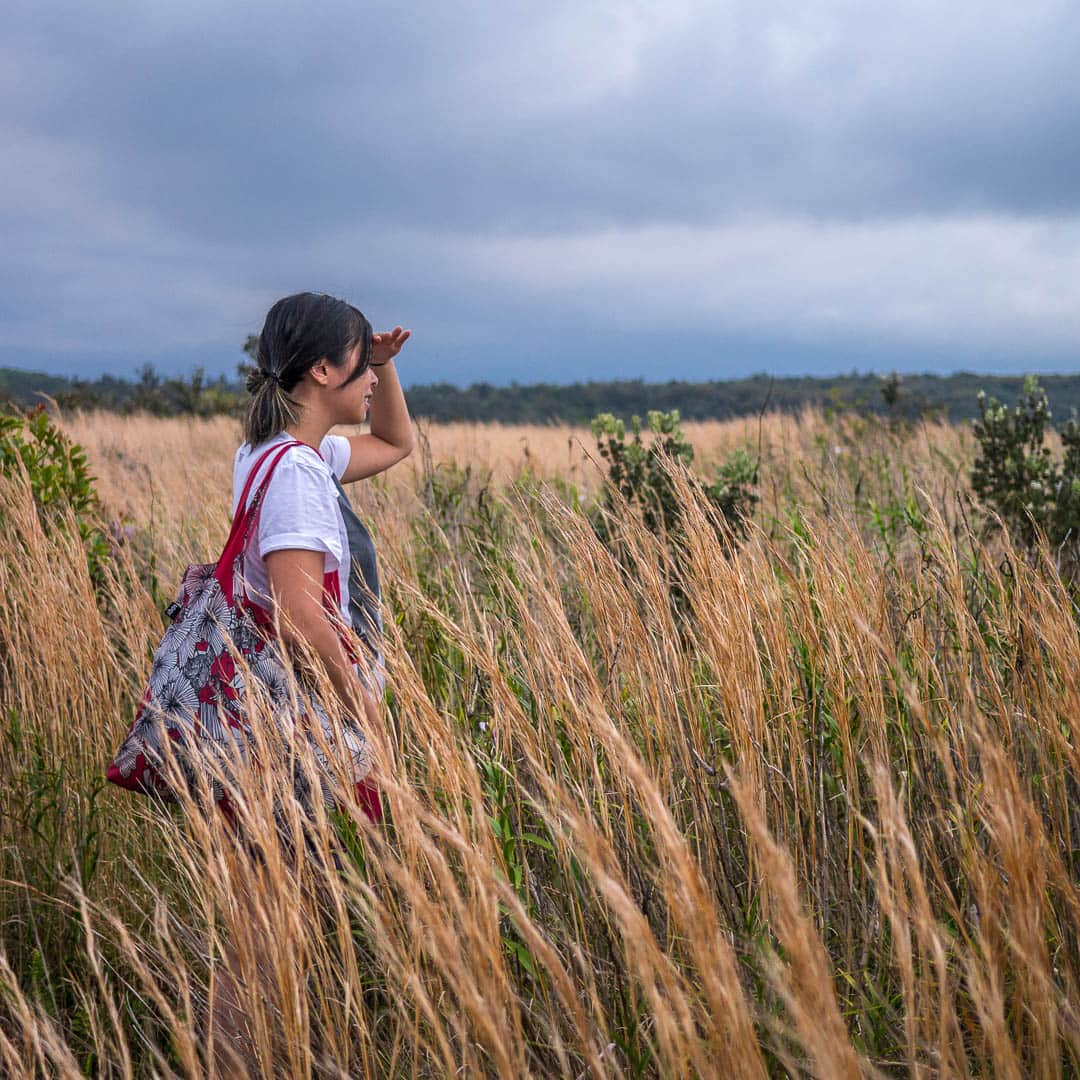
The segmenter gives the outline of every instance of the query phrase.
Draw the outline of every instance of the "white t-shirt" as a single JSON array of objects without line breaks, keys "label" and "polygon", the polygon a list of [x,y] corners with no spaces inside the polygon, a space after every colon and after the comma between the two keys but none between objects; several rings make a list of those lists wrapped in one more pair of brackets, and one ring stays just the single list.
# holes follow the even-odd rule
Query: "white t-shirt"
[{"label": "white t-shirt", "polygon": [[[272,551],[284,549],[304,549],[324,552],[324,574],[337,570],[343,619],[349,624],[349,590],[350,553],[347,530],[338,505],[338,493],[333,478],[343,476],[352,452],[348,439],[338,435],[327,435],[320,444],[322,459],[309,447],[295,446],[286,451],[275,468],[263,500],[256,536],[252,538],[245,560],[244,573],[249,598],[265,606],[269,604],[269,583],[264,557]],[[237,512],[239,499],[253,465],[269,447],[289,442],[292,437],[283,432],[253,448],[244,442],[236,452],[233,481],[233,514]],[[272,460],[272,456],[262,464],[253,482],[248,498],[249,503]]]}]

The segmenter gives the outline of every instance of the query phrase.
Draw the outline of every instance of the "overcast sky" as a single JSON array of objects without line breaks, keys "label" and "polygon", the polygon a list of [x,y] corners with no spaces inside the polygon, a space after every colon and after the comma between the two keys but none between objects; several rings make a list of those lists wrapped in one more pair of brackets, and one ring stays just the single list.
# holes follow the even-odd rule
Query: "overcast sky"
[{"label": "overcast sky", "polygon": [[380,330],[401,323],[415,332],[400,365],[407,381],[719,378],[756,372],[829,374],[851,370],[1069,370],[1080,357],[1080,27],[1075,4],[804,0],[794,3],[672,1],[654,2],[286,3],[189,0],[90,4],[7,0],[0,44],[0,119],[6,163],[0,175],[0,364],[64,373],[131,375],[140,364],[234,374],[242,343],[278,296],[311,288],[354,301]]}]

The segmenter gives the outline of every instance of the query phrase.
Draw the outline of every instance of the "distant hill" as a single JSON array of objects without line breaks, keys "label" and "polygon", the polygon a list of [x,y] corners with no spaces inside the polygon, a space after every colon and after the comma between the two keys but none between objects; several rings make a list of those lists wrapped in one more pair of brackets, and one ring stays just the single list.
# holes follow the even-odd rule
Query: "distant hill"
[{"label": "distant hill", "polygon": [[[639,380],[498,386],[480,382],[465,388],[442,384],[409,387],[406,394],[413,415],[431,420],[524,423],[563,422],[582,425],[603,411],[628,419],[633,413],[644,417],[649,410],[678,410],[685,420],[725,419],[759,412],[764,407],[791,412],[809,404],[824,408],[886,412],[881,375],[854,374],[831,378],[771,378],[765,375],[725,381],[652,383]],[[146,366],[135,381],[106,376],[90,381],[0,367],[0,397],[26,407],[42,400],[39,391],[55,399],[64,408],[97,408],[126,412],[143,409],[159,415],[241,413],[248,396],[241,383],[220,377],[208,381],[200,368],[187,377],[165,378]],[[1022,377],[963,372],[945,376],[922,374],[901,376],[893,409],[912,418],[932,412],[957,420],[978,416],[976,393],[981,389],[1001,402],[1014,403],[1020,393]],[[1080,374],[1040,376],[1055,419],[1061,421],[1080,408]]]}]

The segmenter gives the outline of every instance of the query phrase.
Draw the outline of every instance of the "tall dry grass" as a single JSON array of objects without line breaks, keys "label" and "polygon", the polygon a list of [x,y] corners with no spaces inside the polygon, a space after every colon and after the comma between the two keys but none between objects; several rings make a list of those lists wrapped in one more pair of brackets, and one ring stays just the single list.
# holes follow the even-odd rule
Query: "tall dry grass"
[{"label": "tall dry grass", "polygon": [[65,426],[89,451],[117,540],[109,581],[95,597],[77,541],[42,532],[24,486],[0,479],[0,621],[3,851],[0,1063],[13,1075],[204,1075],[211,1064],[208,1000],[223,987],[226,946],[238,956],[241,1006],[251,1029],[235,1048],[265,1076],[1067,1076],[1080,1064],[1077,800],[1080,677],[1075,606],[1048,553],[1030,560],[988,530],[965,492],[971,435],[943,424],[909,429],[813,414],[687,427],[703,470],[739,445],[761,454],[762,498],[748,537],[732,555],[690,487],[679,481],[689,524],[681,548],[645,531],[630,507],[613,506],[606,547],[587,517],[603,483],[588,435],[566,429],[430,428],[424,454],[351,494],[377,536],[386,590],[391,678],[383,729],[372,733],[389,821],[374,829],[356,812],[314,821],[315,850],[345,845],[339,862],[296,858],[272,823],[272,807],[299,828],[288,794],[265,782],[248,793],[248,833],[261,846],[261,864],[239,858],[214,817],[159,812],[122,791],[102,791],[100,771],[125,731],[180,570],[219,551],[227,531],[235,424],[73,416]]}]

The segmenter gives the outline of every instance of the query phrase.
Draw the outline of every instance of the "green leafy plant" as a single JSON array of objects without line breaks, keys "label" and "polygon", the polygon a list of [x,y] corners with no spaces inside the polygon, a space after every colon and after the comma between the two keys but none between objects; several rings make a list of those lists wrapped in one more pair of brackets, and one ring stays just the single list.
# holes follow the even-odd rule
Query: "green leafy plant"
[{"label": "green leafy plant", "polygon": [[[682,527],[682,511],[671,475],[664,460],[674,460],[688,466],[694,461],[694,450],[681,430],[679,411],[663,412],[654,410],[648,413],[648,430],[654,437],[646,444],[639,416],[632,416],[629,442],[624,422],[609,413],[599,414],[591,422],[592,433],[597,440],[599,453],[608,463],[608,477],[614,489],[631,504],[639,508],[645,527],[655,532],[677,537]],[[712,505],[717,508],[734,535],[743,535],[745,523],[758,497],[753,489],[757,482],[757,466],[741,448],[718,468],[716,478],[709,484],[695,478],[694,482]]]},{"label": "green leafy plant", "polygon": [[101,581],[103,569],[109,558],[108,541],[98,525],[100,502],[87,464],[86,451],[63,433],[41,404],[26,411],[0,415],[0,472],[9,477],[21,469],[25,470],[41,523],[46,532],[61,527],[67,508],[74,512],[79,534],[86,550],[89,571],[95,584]]},{"label": "green leafy plant", "polygon": [[883,402],[891,415],[899,404],[901,396],[901,378],[898,372],[894,370],[888,374],[880,377],[880,391]]},{"label": "green leafy plant", "polygon": [[1051,414],[1045,393],[1035,376],[1027,376],[1017,405],[1011,409],[980,391],[977,398],[981,417],[972,427],[980,447],[970,475],[974,492],[995,508],[1012,534],[1029,548],[1043,535],[1055,546],[1069,545],[1075,549],[1080,530],[1080,425],[1074,415],[1059,431],[1065,455],[1056,461],[1045,441]]}]

